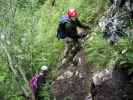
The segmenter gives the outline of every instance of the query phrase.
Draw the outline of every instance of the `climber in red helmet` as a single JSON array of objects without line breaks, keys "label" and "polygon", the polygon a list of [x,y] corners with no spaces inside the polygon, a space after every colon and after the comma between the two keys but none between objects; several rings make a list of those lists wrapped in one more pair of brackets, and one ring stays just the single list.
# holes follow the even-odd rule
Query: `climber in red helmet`
[{"label": "climber in red helmet", "polygon": [[79,28],[83,30],[84,29],[90,28],[89,27],[82,24],[80,22],[78,19],[78,14],[75,8],[69,8],[67,12],[67,16],[62,16],[59,24],[57,32],[57,36],[59,39],[63,39],[65,43],[64,57],[63,57],[64,59],[62,60],[62,64],[66,63],[67,61],[66,57],[68,57],[67,54],[68,56],[69,52],[73,52],[71,53],[71,57],[70,58],[74,57],[79,49],[80,47],[79,38],[82,38],[86,36],[85,30],[84,32],[80,32],[80,34],[78,34],[78,30]]},{"label": "climber in red helmet", "polygon": [[70,17],[77,17],[77,13],[76,9],[72,8],[68,9],[67,15]]}]

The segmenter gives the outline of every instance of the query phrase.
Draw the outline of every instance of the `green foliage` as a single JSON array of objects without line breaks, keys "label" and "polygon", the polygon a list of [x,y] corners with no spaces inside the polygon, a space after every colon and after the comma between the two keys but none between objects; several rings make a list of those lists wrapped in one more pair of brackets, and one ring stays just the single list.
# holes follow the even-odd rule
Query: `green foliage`
[{"label": "green foliage", "polygon": [[[43,84],[42,89],[41,88],[40,95],[39,95],[42,98],[42,100],[51,100],[51,98],[53,98],[53,97],[51,97],[51,85],[50,85],[50,82],[47,81],[45,84]],[[52,100],[54,100],[52,99]]]},{"label": "green foliage", "polygon": [[87,41],[86,46],[86,53],[87,51],[89,61],[96,65],[97,67],[104,68],[109,64],[107,63],[112,63],[110,62],[112,58],[114,61],[117,56],[117,51],[116,53],[112,47],[108,45],[107,41],[103,39],[102,34],[103,33],[101,33],[96,29],[92,34],[91,38]]},{"label": "green foliage", "polygon": [[[109,45],[109,44],[103,37],[103,33],[100,33],[99,29],[98,28],[94,28],[90,39],[89,38],[87,42],[86,43],[86,51],[88,55],[88,60],[94,64],[95,64],[97,68],[104,68],[110,66],[111,66],[119,59],[123,58],[128,59],[129,62],[132,62],[133,56],[132,54],[133,50],[133,45],[132,47],[133,40],[132,42],[133,38],[132,35],[128,36],[130,37],[121,38],[119,42],[115,45],[113,46]],[[131,34],[133,33],[129,33]]]},{"label": "green foliage", "polygon": [[[50,73],[46,83],[42,87],[42,91],[40,92],[40,96],[44,97],[44,100],[53,100],[51,93],[51,85],[52,81],[56,76],[58,72],[57,66],[59,57],[63,51],[64,46],[62,41],[58,41],[56,37],[56,31],[58,23],[59,17],[66,14],[66,12],[69,7],[74,7],[78,9],[79,15],[79,19],[84,22],[91,25],[92,31],[91,38],[86,41],[85,45],[85,49],[87,54],[88,60],[97,66],[97,68],[103,68],[114,63],[119,57],[125,56],[132,61],[133,57],[132,50],[132,35],[127,39],[123,39],[116,45],[112,47],[108,44],[106,40],[103,39],[102,34],[98,28],[96,27],[97,21],[103,14],[106,9],[106,0],[79,0],[77,3],[77,0],[57,0],[54,7],[51,6],[51,0],[16,0],[15,14],[13,19],[11,16],[10,11],[8,7],[9,3],[5,0],[0,2],[0,29],[10,30],[12,34],[7,34],[7,40],[5,44],[8,44],[8,49],[13,57],[13,63],[17,65],[22,67],[28,79],[30,79],[35,73],[39,72],[41,65],[48,65]],[[23,100],[23,97],[17,95],[22,92],[20,88],[16,83],[14,77],[10,71],[8,67],[8,63],[7,58],[1,48],[0,50],[0,98],[3,100]],[[121,52],[128,51],[122,55]],[[129,24],[132,26],[132,23]],[[10,12],[9,14],[6,12]],[[23,81],[22,82],[23,85]]]},{"label": "green foliage", "polygon": [[38,8],[46,2],[48,0],[17,0],[17,7],[21,9],[21,10],[26,8],[30,8],[34,9]]}]

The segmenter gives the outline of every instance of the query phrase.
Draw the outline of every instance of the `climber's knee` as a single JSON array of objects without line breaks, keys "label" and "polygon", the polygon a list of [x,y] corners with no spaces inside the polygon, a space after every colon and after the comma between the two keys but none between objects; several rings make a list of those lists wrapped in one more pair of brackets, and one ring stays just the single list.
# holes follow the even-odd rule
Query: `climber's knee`
[{"label": "climber's knee", "polygon": [[64,54],[63,55],[65,56],[63,56],[65,59],[69,51],[67,47],[65,47]]},{"label": "climber's knee", "polygon": [[71,50],[72,48],[72,43],[65,43],[65,48],[64,53],[64,57],[68,57],[67,56]]}]

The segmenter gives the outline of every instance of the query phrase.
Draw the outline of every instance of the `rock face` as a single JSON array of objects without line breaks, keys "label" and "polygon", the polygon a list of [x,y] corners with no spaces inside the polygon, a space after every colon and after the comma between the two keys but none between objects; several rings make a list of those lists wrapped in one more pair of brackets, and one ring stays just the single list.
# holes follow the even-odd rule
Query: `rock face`
[{"label": "rock face", "polygon": [[[113,69],[106,69],[100,72],[95,72],[92,78],[91,89],[92,99],[95,100],[133,100],[133,76],[130,72],[130,75],[129,72],[133,66],[133,64],[125,62],[121,64],[118,62],[116,64]],[[133,0],[108,0],[110,1],[110,5],[107,11],[105,16],[100,20],[99,25],[104,34],[103,35],[104,39],[105,37],[111,45],[115,44],[121,37],[126,36],[131,36],[133,35],[129,33],[131,32],[132,34],[132,28],[130,27],[129,26],[130,21],[133,20]]]},{"label": "rock face", "polygon": [[85,60],[85,55],[82,50],[76,55],[76,61],[78,62],[77,65],[70,64],[70,65],[65,68],[63,67],[60,71],[60,75],[58,75],[57,79],[53,82],[52,86],[52,90],[53,94],[56,98],[58,100],[65,100],[65,98],[69,98],[71,100],[85,100],[86,96],[88,95],[89,89],[89,78],[90,74],[88,73],[91,73],[87,71],[89,71],[87,64]]},{"label": "rock face", "polygon": [[105,16],[102,17],[99,23],[99,25],[104,34],[103,35],[104,38],[107,39],[110,44],[115,44],[120,38],[124,36],[128,36],[130,35],[128,31],[126,31],[128,27],[130,22],[133,18],[133,0],[110,0],[111,2],[111,4],[108,9]]},{"label": "rock face", "polygon": [[[92,97],[93,99],[91,100],[133,100],[133,85],[132,78],[133,78],[132,74],[129,75],[128,73],[130,69],[133,65],[132,65],[128,63],[125,63],[121,65],[117,65],[111,70],[107,70],[107,68],[105,72],[105,70],[97,73],[93,75],[92,79],[91,90]],[[100,77],[95,77],[98,76]]]}]

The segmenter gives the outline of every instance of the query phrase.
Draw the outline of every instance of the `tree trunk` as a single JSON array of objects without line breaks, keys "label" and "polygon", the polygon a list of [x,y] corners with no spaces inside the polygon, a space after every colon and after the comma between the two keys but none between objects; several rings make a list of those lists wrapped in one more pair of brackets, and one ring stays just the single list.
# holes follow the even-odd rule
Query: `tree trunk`
[{"label": "tree trunk", "polygon": [[[5,54],[6,54],[8,61],[9,65],[9,69],[11,70],[14,75],[14,77],[16,81],[22,90],[25,96],[31,98],[31,100],[35,100],[35,97],[33,93],[32,92],[32,91],[28,85],[28,81],[26,77],[24,72],[23,71],[19,65],[18,70],[20,74],[18,74],[17,70],[14,66],[12,62],[12,60],[11,56],[6,47],[6,45],[5,47],[3,43],[1,43],[1,47],[3,48]],[[24,86],[20,85],[19,80],[19,79],[17,78],[22,77],[25,83],[25,85]]]}]

